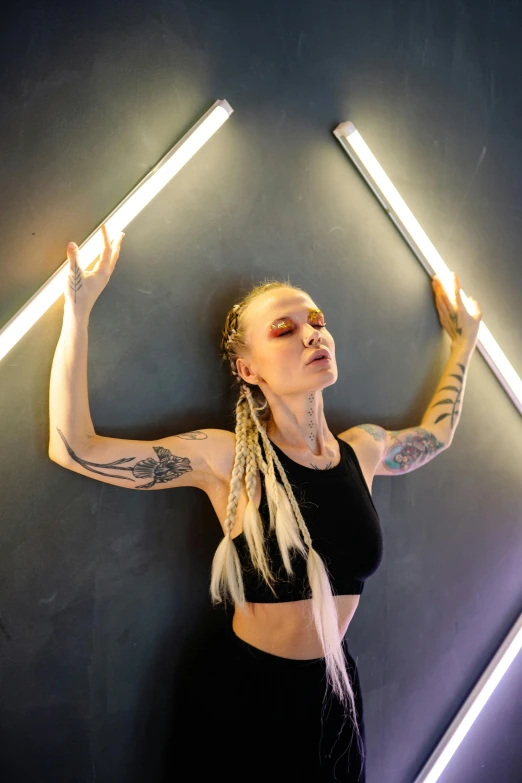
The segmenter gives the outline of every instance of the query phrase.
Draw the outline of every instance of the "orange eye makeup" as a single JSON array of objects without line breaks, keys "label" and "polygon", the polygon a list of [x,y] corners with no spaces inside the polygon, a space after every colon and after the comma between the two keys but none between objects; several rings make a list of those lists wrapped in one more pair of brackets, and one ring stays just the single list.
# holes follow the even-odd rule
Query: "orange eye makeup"
[{"label": "orange eye makeup", "polygon": [[309,320],[318,321],[320,325],[326,325],[324,314],[319,310],[310,310]]},{"label": "orange eye makeup", "polygon": [[[281,330],[287,329],[292,327],[294,323],[292,319],[288,317],[282,317],[270,325],[270,332],[277,332]],[[308,321],[313,324],[317,324],[319,326],[325,326],[326,324],[324,314],[319,310],[309,310]]]}]

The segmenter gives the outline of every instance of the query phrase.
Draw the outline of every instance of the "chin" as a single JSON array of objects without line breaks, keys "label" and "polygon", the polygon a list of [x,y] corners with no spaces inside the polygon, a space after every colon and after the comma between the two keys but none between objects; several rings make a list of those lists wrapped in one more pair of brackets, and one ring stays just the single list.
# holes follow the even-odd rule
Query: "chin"
[{"label": "chin", "polygon": [[333,373],[329,373],[329,377],[322,379],[322,383],[318,384],[316,391],[322,390],[336,383],[338,378],[338,372]]}]

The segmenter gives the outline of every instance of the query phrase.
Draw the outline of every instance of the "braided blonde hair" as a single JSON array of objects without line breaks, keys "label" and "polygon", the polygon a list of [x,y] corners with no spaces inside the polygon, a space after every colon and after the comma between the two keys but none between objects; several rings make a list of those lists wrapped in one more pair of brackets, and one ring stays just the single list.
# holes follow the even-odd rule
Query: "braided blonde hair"
[{"label": "braided blonde hair", "polygon": [[[270,520],[269,531],[274,530],[286,573],[293,575],[290,552],[297,552],[307,560],[307,572],[312,594],[312,616],[325,657],[327,680],[344,708],[349,704],[358,740],[362,750],[362,743],[357,719],[353,693],[346,665],[346,659],[339,633],[337,609],[327,571],[321,557],[313,548],[313,542],[285,471],[267,435],[266,426],[270,413],[268,402],[259,386],[249,384],[242,379],[236,368],[236,360],[248,350],[243,315],[251,300],[275,288],[288,288],[303,292],[288,281],[274,280],[264,282],[252,288],[239,303],[234,305],[227,315],[221,341],[221,354],[224,361],[228,360],[233,374],[239,386],[239,395],[236,406],[236,446],[225,523],[226,533],[217,548],[212,563],[210,590],[212,602],[217,605],[230,596],[242,609],[246,606],[240,559],[231,532],[234,525],[243,479],[245,483],[248,501],[244,514],[243,527],[252,562],[274,594],[274,578],[267,556],[263,523],[255,502],[256,478],[258,469],[264,474]],[[265,455],[259,443],[259,434],[264,445]],[[279,473],[282,484],[277,481],[275,467]]]}]

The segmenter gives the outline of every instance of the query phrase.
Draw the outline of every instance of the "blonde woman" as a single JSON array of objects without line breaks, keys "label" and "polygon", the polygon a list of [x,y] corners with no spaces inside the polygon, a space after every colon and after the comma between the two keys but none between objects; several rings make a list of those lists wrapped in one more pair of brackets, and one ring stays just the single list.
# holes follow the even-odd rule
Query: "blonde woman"
[{"label": "blonde woman", "polygon": [[451,357],[438,389],[419,427],[394,432],[367,423],[333,435],[325,419],[322,390],[338,380],[334,341],[320,308],[305,291],[279,279],[254,286],[226,315],[220,350],[237,383],[236,432],[208,428],[148,442],[103,437],[95,433],[89,412],[87,388],[87,330],[90,311],[108,281],[118,258],[123,234],[111,244],[104,225],[105,249],[93,271],[84,273],[78,265],[78,247],[69,245],[70,274],[65,296],[64,323],[51,371],[49,457],[64,467],[116,486],[148,490],[193,486],[206,491],[224,533],[211,565],[210,590],[212,602],[230,601],[234,607],[232,625],[223,639],[213,640],[193,661],[176,700],[173,733],[174,780],[204,781],[220,775],[227,781],[365,781],[366,759],[363,705],[358,670],[345,638],[367,579],[379,568],[384,550],[380,519],[370,493],[374,475],[401,475],[428,463],[450,445],[462,405],[466,368],[475,346],[481,314],[477,305],[475,318],[463,307],[456,278],[456,308],[434,279],[438,315],[453,341]]}]

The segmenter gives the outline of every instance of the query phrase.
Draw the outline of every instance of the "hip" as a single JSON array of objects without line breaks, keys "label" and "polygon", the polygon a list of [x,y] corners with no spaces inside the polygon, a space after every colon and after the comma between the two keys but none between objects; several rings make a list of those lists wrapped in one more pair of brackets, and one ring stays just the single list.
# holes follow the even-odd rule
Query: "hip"
[{"label": "hip", "polygon": [[[177,704],[180,720],[176,732],[178,747],[198,758],[198,765],[205,764],[205,757],[211,760],[213,773],[217,772],[218,757],[223,759],[223,771],[230,780],[244,780],[245,767],[250,770],[248,779],[277,781],[298,780],[365,782],[364,722],[362,696],[357,665],[344,639],[343,646],[354,694],[357,718],[363,741],[362,747],[354,733],[351,720],[326,685],[325,658],[295,659],[270,654],[244,641],[229,629],[192,657],[189,670],[184,671],[184,692]],[[231,755],[225,763],[223,747],[228,747]]]}]

